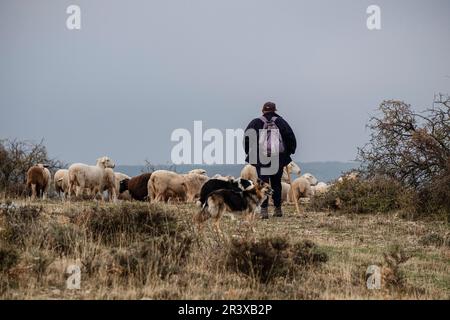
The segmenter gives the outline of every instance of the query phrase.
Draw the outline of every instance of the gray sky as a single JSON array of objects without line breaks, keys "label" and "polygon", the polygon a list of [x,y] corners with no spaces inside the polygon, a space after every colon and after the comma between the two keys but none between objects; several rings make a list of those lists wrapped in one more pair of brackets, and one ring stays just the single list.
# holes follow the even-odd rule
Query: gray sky
[{"label": "gray sky", "polygon": [[[365,127],[368,118],[383,99],[402,99],[419,108],[429,107],[436,92],[450,93],[450,4],[449,0],[417,1],[406,0],[386,1],[377,0],[311,1],[222,0],[154,1],[70,0],[34,1],[0,0],[0,138],[45,139],[50,154],[67,162],[94,162],[99,156],[108,155],[119,164],[141,164],[146,158],[155,163],[167,163],[174,143],[170,141],[170,133],[177,128],[193,129],[193,120],[203,120],[206,128],[244,128],[252,118],[259,116],[261,105],[268,100],[276,101],[281,114],[293,127],[299,141],[299,148],[295,158],[302,161],[353,160],[358,147],[367,140],[368,133]],[[366,9],[371,3],[381,6],[382,31],[369,31],[366,27]],[[81,6],[81,30],[71,31],[66,28],[66,9],[71,3]]]}]

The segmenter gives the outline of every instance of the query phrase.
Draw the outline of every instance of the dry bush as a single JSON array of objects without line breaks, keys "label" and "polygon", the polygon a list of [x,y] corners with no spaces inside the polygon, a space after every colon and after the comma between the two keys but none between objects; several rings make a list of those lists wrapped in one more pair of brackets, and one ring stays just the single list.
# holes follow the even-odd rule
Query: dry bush
[{"label": "dry bush", "polygon": [[148,205],[126,203],[116,206],[100,207],[94,207],[84,210],[80,215],[71,217],[73,222],[79,227],[85,230],[87,239],[90,243],[101,244],[108,247],[120,245],[120,249],[108,250],[108,254],[101,254],[100,249],[94,245],[80,249],[84,257],[82,261],[85,270],[91,277],[100,271],[102,265],[107,266],[107,273],[120,275],[120,280],[140,285],[144,284],[153,276],[165,278],[182,270],[191,250],[193,237],[179,221],[173,212],[164,210],[160,205]]},{"label": "dry bush", "polygon": [[450,247],[450,234],[446,235],[445,237],[433,232],[427,234],[423,236],[419,239],[419,244],[425,246],[431,246],[440,247],[445,246]]},{"label": "dry bush", "polygon": [[[39,234],[44,234],[44,227],[40,225],[39,219],[42,211],[42,207],[33,206],[27,205],[28,206],[16,207],[8,204],[2,208],[0,212],[4,219],[5,223],[5,229],[1,235],[3,240],[9,243],[22,247],[26,247],[31,242],[35,242],[33,241],[40,237],[35,235]],[[41,243],[45,240],[39,239]]]},{"label": "dry bush", "polygon": [[190,252],[192,241],[190,237],[185,235],[176,237],[172,237],[165,235],[148,239],[146,241],[124,248],[112,251],[112,255],[113,259],[112,266],[119,273],[122,278],[129,282],[134,279],[140,284],[146,285],[148,279],[154,276],[164,279],[171,275],[176,274],[183,270]]},{"label": "dry bush", "polygon": [[264,238],[257,241],[246,239],[233,239],[230,244],[227,254],[226,263],[227,268],[233,271],[241,273],[263,283],[267,283],[278,277],[285,277],[292,276],[296,271],[313,266],[318,266],[328,260],[328,256],[317,247],[314,243],[307,241],[291,244],[286,238],[278,237]]},{"label": "dry bush", "polygon": [[4,274],[11,270],[14,266],[16,266],[18,262],[20,257],[19,253],[17,249],[11,246],[4,244],[0,244],[0,275]]},{"label": "dry bush", "polygon": [[29,141],[22,141],[16,139],[12,140],[0,140],[0,190],[5,192],[8,196],[23,196],[27,195],[28,191],[25,184],[26,182],[26,173],[30,167],[39,163],[47,164],[50,170],[53,170],[61,168],[65,166],[62,162],[49,157],[43,139],[39,142]]},{"label": "dry bush", "polygon": [[404,273],[401,269],[401,265],[408,261],[411,257],[411,254],[402,249],[400,245],[394,245],[387,252],[383,254],[386,267],[383,270],[383,275],[382,273],[383,280],[383,284],[389,289],[399,290],[403,290],[407,289],[406,282],[406,277]]},{"label": "dry bush", "polygon": [[434,214],[434,215],[446,217],[447,221],[450,221],[450,159],[449,161],[448,168],[437,176],[432,182],[428,183],[418,192],[417,191],[416,211],[425,214]]},{"label": "dry bush", "polygon": [[19,251],[15,248],[11,246],[7,245],[3,243],[0,243],[0,295],[4,294],[7,290],[16,285],[16,283],[10,273],[13,268],[18,264],[20,259],[20,255]]},{"label": "dry bush", "polygon": [[68,256],[76,252],[77,248],[79,248],[81,244],[81,240],[85,238],[84,232],[77,226],[70,224],[62,224],[54,222],[50,222],[48,227],[46,229],[45,238],[45,242],[48,250],[50,250],[56,253],[61,256]]},{"label": "dry bush", "polygon": [[345,180],[334,184],[326,194],[313,197],[310,205],[314,210],[335,209],[341,209],[348,212],[359,213],[385,213],[397,210],[414,211],[413,201],[414,199],[414,191],[402,186],[400,182],[392,178],[380,176],[367,179],[351,180]]},{"label": "dry bush", "polygon": [[131,242],[137,239],[143,239],[147,237],[155,237],[165,235],[174,236],[183,231],[183,226],[180,225],[173,213],[165,211],[159,206],[152,205],[148,207],[144,207],[138,204],[125,203],[118,205],[106,207],[94,207],[86,210],[79,216],[73,217],[73,221],[77,224],[87,229],[95,240],[99,240],[106,244],[118,244],[122,242]]},{"label": "dry bush", "polygon": [[363,171],[370,177],[381,175],[386,176],[400,182],[403,187],[412,188],[417,194],[416,208],[418,213],[425,214],[444,213],[450,218],[450,96],[441,94],[436,97],[432,108],[428,109],[421,113],[414,112],[409,105],[401,101],[389,100],[382,103],[379,108],[381,116],[372,118],[368,126],[371,131],[370,142],[358,151],[358,157],[362,164]]}]

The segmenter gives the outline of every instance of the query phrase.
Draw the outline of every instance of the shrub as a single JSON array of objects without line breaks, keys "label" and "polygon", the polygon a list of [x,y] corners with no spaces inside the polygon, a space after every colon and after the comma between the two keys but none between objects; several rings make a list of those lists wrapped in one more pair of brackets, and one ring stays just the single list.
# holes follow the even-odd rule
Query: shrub
[{"label": "shrub", "polygon": [[52,250],[61,255],[69,255],[74,253],[76,248],[80,245],[80,241],[82,238],[83,234],[75,225],[71,224],[67,224],[51,223],[49,226],[45,236],[48,249]]},{"label": "shrub", "polygon": [[29,257],[28,258],[31,265],[31,269],[32,271],[36,276],[38,280],[38,281],[42,279],[51,263],[53,263],[54,259],[54,257],[43,251],[36,250],[32,250]]},{"label": "shrub", "polygon": [[[362,164],[362,169],[370,178],[379,175],[387,176],[399,182],[403,187],[414,189],[416,201],[414,203],[416,213],[423,214],[443,214],[450,220],[450,96],[441,94],[436,96],[432,108],[420,113],[413,112],[411,106],[401,101],[390,100],[382,102],[379,108],[381,115],[372,117],[368,125],[371,131],[370,140],[365,146],[358,151],[358,157]],[[380,203],[383,198],[379,198]]]},{"label": "shrub", "polygon": [[398,245],[393,245],[387,252],[383,254],[386,267],[383,273],[383,278],[384,284],[387,288],[392,289],[401,290],[406,288],[406,279],[405,275],[401,269],[401,265],[408,261],[412,256],[409,254]]},{"label": "shrub", "polygon": [[307,240],[294,244],[292,249],[293,255],[293,259],[294,263],[299,265],[306,266],[317,266],[328,261],[328,255],[324,252],[319,249],[316,244],[308,240]]},{"label": "shrub", "polygon": [[121,239],[133,240],[139,237],[152,237],[164,235],[174,235],[183,229],[182,228],[175,217],[172,213],[163,211],[159,206],[151,206],[150,209],[146,206],[130,204],[122,204],[118,206],[113,206],[106,208],[95,208],[85,211],[82,215],[82,217],[78,217],[76,223],[83,223],[91,233],[94,239],[98,239],[108,244],[115,243],[119,243]]},{"label": "shrub", "polygon": [[425,235],[419,239],[419,244],[423,245],[424,246],[435,246],[437,247],[446,246],[450,247],[450,236],[448,235],[444,237],[436,233],[430,233]]},{"label": "shrub", "polygon": [[52,169],[64,167],[62,162],[49,158],[45,145],[43,140],[39,142],[29,141],[22,141],[15,139],[12,140],[4,139],[0,141],[0,189],[10,196],[24,196],[27,194],[26,181],[26,174],[29,168],[34,165],[40,163],[46,164]]},{"label": "shrub", "polygon": [[278,237],[272,238],[264,238],[256,242],[245,239],[234,239],[231,241],[227,257],[226,266],[230,270],[244,274],[264,283],[267,283],[280,276],[284,277],[292,275],[298,268],[302,268],[314,266],[318,266],[328,260],[326,253],[320,251],[314,243],[307,241],[300,242],[293,245],[284,238]]},{"label": "shrub", "polygon": [[4,245],[0,245],[0,274],[5,273],[6,273],[11,269],[17,265],[20,256],[18,251],[14,248],[10,246]]},{"label": "shrub", "polygon": [[0,244],[0,295],[2,295],[13,286],[16,286],[17,284],[13,276],[11,276],[10,271],[18,264],[20,257],[18,250],[11,246],[4,244]]},{"label": "shrub", "polygon": [[24,247],[26,245],[26,241],[30,240],[34,240],[33,234],[41,231],[38,221],[42,211],[42,207],[30,206],[16,207],[10,204],[1,209],[2,214],[5,220],[5,230],[2,235],[2,238],[7,242]]},{"label": "shrub", "polygon": [[417,212],[424,214],[433,214],[443,216],[447,218],[447,221],[450,221],[450,159],[449,164],[447,170],[444,171],[431,182],[425,185],[423,189],[418,192],[417,203],[416,201]]},{"label": "shrub", "polygon": [[192,242],[191,237],[184,235],[180,235],[173,237],[166,235],[161,236],[148,239],[144,242],[127,248],[112,251],[114,262],[113,263],[116,269],[118,269],[121,276],[128,280],[133,279],[132,276],[140,283],[145,284],[149,275],[156,275],[163,279],[173,274],[178,273],[182,270],[189,254]]},{"label": "shrub", "polygon": [[387,177],[378,176],[370,179],[346,180],[334,184],[327,193],[312,198],[311,207],[318,210],[327,209],[341,209],[345,211],[357,213],[384,213],[401,209],[408,210],[412,210],[412,198],[414,193],[410,190],[404,187],[397,181]]}]

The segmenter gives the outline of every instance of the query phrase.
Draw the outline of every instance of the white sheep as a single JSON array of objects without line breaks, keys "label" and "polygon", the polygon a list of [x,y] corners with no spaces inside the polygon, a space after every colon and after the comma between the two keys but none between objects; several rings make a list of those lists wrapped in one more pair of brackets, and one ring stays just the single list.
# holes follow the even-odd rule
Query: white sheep
[{"label": "white sheep", "polygon": [[234,177],[230,175],[224,176],[221,175],[221,174],[217,174],[215,175],[210,179],[214,179],[226,181],[231,181],[235,179]]},{"label": "white sheep", "polygon": [[318,180],[310,173],[306,173],[302,175],[302,177],[308,180],[311,186],[314,186],[318,184]]},{"label": "white sheep", "polygon": [[[72,191],[76,190],[77,197],[81,195],[85,188],[92,190],[95,198],[96,193],[104,189],[106,179],[105,178],[105,168],[114,168],[115,166],[114,162],[109,158],[105,156],[98,159],[95,166],[88,165],[80,163],[76,163],[71,165],[68,170],[69,178],[69,182],[68,195],[70,200]],[[115,184],[115,178],[113,177],[113,184]]]},{"label": "white sheep", "polygon": [[190,174],[198,174],[202,175],[207,176],[207,171],[203,169],[194,169],[192,170],[191,170],[187,173]]},{"label": "white sheep", "polygon": [[320,195],[324,194],[328,191],[331,186],[323,182],[320,182],[316,185],[311,187],[314,195]]},{"label": "white sheep", "polygon": [[309,180],[302,176],[296,179],[292,182],[292,186],[288,195],[288,201],[293,202],[295,198],[298,202],[301,198],[310,198],[313,194],[311,185]]},{"label": "white sheep", "polygon": [[[240,177],[244,179],[250,180],[256,183],[258,178],[256,169],[253,165],[248,164],[246,165],[245,165],[241,172],[241,173]],[[288,183],[289,183],[289,177],[287,173],[286,167],[288,167],[291,174],[296,174],[298,177],[301,173],[301,170],[299,166],[294,162],[292,161],[284,168],[283,172],[282,181]]]},{"label": "white sheep", "polygon": [[68,170],[66,169],[60,169],[55,173],[54,178],[54,185],[56,193],[61,196],[62,193],[62,198],[64,199],[66,198],[69,186],[69,179]]}]

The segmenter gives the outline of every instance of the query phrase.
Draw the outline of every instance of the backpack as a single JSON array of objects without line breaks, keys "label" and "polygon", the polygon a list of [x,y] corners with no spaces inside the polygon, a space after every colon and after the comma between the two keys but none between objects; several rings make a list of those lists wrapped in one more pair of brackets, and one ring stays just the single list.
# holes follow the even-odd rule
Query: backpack
[{"label": "backpack", "polygon": [[273,117],[269,120],[262,115],[259,119],[263,121],[264,125],[263,124],[263,129],[260,130],[259,141],[258,140],[260,150],[263,150],[263,155],[268,157],[272,156],[276,156],[284,152],[285,149],[283,140],[278,127],[274,121],[279,117]]}]

